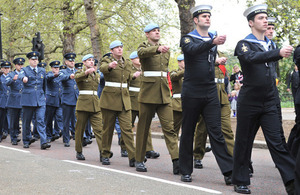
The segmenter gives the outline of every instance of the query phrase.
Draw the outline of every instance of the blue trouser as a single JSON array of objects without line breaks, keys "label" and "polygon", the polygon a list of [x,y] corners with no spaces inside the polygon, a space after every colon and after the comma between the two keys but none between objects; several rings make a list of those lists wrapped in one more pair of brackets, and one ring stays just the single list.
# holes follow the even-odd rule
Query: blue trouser
[{"label": "blue trouser", "polygon": [[62,123],[62,116],[60,117],[56,117],[57,113],[58,111],[59,113],[59,107],[47,106],[46,107],[46,129],[47,139],[51,139],[53,134],[54,134],[53,131],[53,119],[58,118],[60,118],[60,122],[56,120],[55,119],[56,123]]},{"label": "blue trouser", "polygon": [[[64,118],[63,125],[63,133],[62,131],[63,137],[63,141],[64,143],[68,143],[70,140],[70,135],[69,131],[71,131],[71,133],[74,137],[75,135],[75,110],[76,106],[72,106],[63,104],[62,106],[63,112],[63,120]],[[70,128],[71,126],[71,130]]]},{"label": "blue trouser", "polygon": [[36,117],[35,113],[34,113],[32,118],[32,122],[33,126],[32,135],[37,138],[39,138],[39,135],[37,130]]},{"label": "blue trouser", "polygon": [[4,125],[5,122],[4,122],[6,118],[6,109],[4,108],[0,108],[0,141],[1,141],[3,133]]},{"label": "blue trouser", "polygon": [[37,131],[40,137],[40,141],[41,145],[45,143],[47,143],[46,134],[45,118],[45,114],[46,106],[42,106],[34,107],[23,106],[22,108],[23,112],[22,129],[23,129],[22,134],[23,144],[29,144],[31,137],[30,129],[31,131],[30,124],[32,120],[34,114],[35,116],[36,114],[36,123]]},{"label": "blue trouser", "polygon": [[17,141],[17,138],[19,130],[19,121],[21,113],[21,110],[23,109],[17,108],[8,108],[8,113],[10,120],[10,128],[9,126],[10,130],[9,128],[10,133],[11,141]]},{"label": "blue trouser", "polygon": [[57,109],[55,113],[55,119],[54,124],[53,135],[59,135],[60,133],[63,129],[63,120],[62,107],[61,107],[57,108]]},{"label": "blue trouser", "polygon": [[115,128],[117,132],[119,140],[121,137],[121,128],[120,127],[118,118],[116,118],[115,127]]}]

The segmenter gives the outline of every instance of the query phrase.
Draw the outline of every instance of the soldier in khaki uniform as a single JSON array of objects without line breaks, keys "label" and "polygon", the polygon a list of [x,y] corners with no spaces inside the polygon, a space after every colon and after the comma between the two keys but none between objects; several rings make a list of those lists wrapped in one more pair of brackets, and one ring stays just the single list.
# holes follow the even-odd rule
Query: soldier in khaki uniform
[{"label": "soldier in khaki uniform", "polygon": [[[139,77],[134,80],[131,80],[129,84],[129,90],[131,103],[132,109],[132,127],[134,126],[135,118],[139,116],[139,112],[138,95],[140,90],[140,86],[141,82],[140,77]],[[151,132],[149,129],[149,134],[147,139],[146,152],[146,157],[149,158],[157,158],[161,155],[159,153],[154,151],[153,149]],[[135,51],[131,53],[130,57],[132,64],[132,73],[134,73],[137,71],[141,71],[141,66],[137,52],[138,51]]]},{"label": "soldier in khaki uniform", "polygon": [[[216,59],[215,68],[215,80],[217,88],[218,96],[220,101],[221,109],[221,128],[227,147],[228,153],[233,157],[234,139],[234,135],[232,131],[231,126],[230,114],[231,112],[230,107],[230,103],[228,99],[228,95],[225,90],[225,85],[224,81],[226,69],[224,65],[227,60],[220,52],[218,52],[219,58]],[[205,123],[201,115],[196,127],[194,141],[195,139],[194,146],[194,168],[202,168],[203,166],[201,160],[203,159],[205,152],[205,146],[207,138],[207,132]]]},{"label": "soldier in khaki uniform", "polygon": [[146,152],[146,146],[149,130],[153,115],[157,112],[161,123],[167,147],[171,156],[173,164],[173,174],[179,174],[179,153],[177,136],[174,130],[170,92],[167,79],[167,72],[170,56],[169,47],[159,44],[160,34],[159,26],[156,24],[150,24],[145,27],[144,31],[149,42],[143,42],[138,49],[138,55],[140,59],[143,73],[139,96],[138,98],[139,104],[139,119],[136,136],[136,170],[142,172],[148,171],[143,162]]},{"label": "soldier in khaki uniform", "polygon": [[134,168],[135,158],[135,153],[134,140],[131,123],[131,105],[128,87],[128,83],[132,78],[133,80],[141,74],[138,70],[132,77],[130,61],[126,60],[122,57],[123,53],[123,43],[117,40],[110,43],[111,54],[103,58],[101,61],[100,71],[104,74],[105,86],[102,92],[100,99],[100,103],[103,116],[103,143],[102,141],[103,152],[102,165],[109,165],[110,163],[109,158],[111,154],[110,149],[111,149],[112,139],[116,117],[118,117],[119,122],[121,129],[121,135],[125,144],[128,153],[129,161],[129,166]]},{"label": "soldier in khaki uniform", "polygon": [[100,80],[100,75],[95,71],[97,71],[94,67],[94,55],[89,54],[84,56],[82,60],[84,65],[84,69],[78,70],[75,74],[75,80],[77,84],[79,91],[79,95],[76,106],[76,115],[77,121],[75,127],[75,149],[77,153],[75,157],[79,160],[86,160],[82,152],[82,143],[84,131],[88,120],[88,118],[93,128],[94,133],[97,141],[99,152],[101,152],[102,148],[101,142],[102,132],[102,119],[100,107],[100,100],[97,94],[97,90]]},{"label": "soldier in khaki uniform", "polygon": [[184,75],[184,55],[182,54],[177,57],[177,58],[179,69],[171,72],[170,75],[171,80],[173,89],[173,96],[172,103],[173,111],[174,125],[174,129],[178,137],[182,121],[182,115],[181,96],[181,92]]}]

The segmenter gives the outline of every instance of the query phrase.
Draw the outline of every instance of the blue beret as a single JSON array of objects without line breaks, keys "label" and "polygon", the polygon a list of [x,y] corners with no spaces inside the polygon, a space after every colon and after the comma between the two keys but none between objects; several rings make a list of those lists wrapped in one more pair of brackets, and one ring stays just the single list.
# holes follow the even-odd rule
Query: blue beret
[{"label": "blue beret", "polygon": [[59,68],[60,66],[60,61],[52,61],[49,65],[54,68]]},{"label": "blue beret", "polygon": [[38,59],[40,55],[40,53],[36,51],[31,51],[33,52],[30,52],[26,55],[28,59]]},{"label": "blue beret", "polygon": [[43,62],[39,63],[36,65],[39,67],[45,68],[47,65],[47,63]]},{"label": "blue beret", "polygon": [[5,61],[1,63],[1,67],[4,68],[10,68],[11,66],[11,62],[7,61]]},{"label": "blue beret", "polygon": [[118,40],[113,41],[110,45],[109,48],[112,49],[119,46],[123,46],[122,42]]},{"label": "blue beret", "polygon": [[82,69],[83,63],[75,63],[75,68],[80,69]]},{"label": "blue beret", "polygon": [[149,32],[154,29],[158,28],[159,30],[159,26],[157,24],[151,23],[152,24],[148,24],[144,29],[144,32]]},{"label": "blue beret", "polygon": [[184,59],[184,55],[182,54],[178,56],[177,59],[179,61],[185,60]]},{"label": "blue beret", "polygon": [[15,64],[18,64],[23,65],[25,61],[25,59],[23,58],[17,58],[13,60],[14,65]]},{"label": "blue beret", "polygon": [[64,55],[64,58],[69,61],[75,61],[76,55],[75,53],[68,53]]},{"label": "blue beret", "polygon": [[94,58],[95,57],[91,54],[89,54],[85,55],[82,59],[82,61],[84,61],[90,58]]},{"label": "blue beret", "polygon": [[138,57],[137,51],[135,51],[130,54],[130,59],[134,59]]}]

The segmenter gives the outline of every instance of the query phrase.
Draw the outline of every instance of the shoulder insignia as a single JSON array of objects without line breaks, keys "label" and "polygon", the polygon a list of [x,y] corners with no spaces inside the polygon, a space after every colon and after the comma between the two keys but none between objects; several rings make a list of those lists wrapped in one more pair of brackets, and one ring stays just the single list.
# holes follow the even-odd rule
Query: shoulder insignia
[{"label": "shoulder insignia", "polygon": [[189,38],[185,38],[184,41],[185,43],[189,43],[190,41],[190,39]]},{"label": "shoulder insignia", "polygon": [[243,44],[245,43],[241,44],[243,45],[241,49],[242,49],[243,52],[247,52],[248,51],[248,47]]}]

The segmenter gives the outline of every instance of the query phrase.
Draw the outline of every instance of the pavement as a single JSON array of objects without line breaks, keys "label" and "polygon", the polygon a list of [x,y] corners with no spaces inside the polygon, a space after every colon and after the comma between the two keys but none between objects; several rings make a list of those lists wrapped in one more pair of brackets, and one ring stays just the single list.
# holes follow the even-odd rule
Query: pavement
[{"label": "pavement", "polygon": [[[149,159],[146,163],[149,172],[136,172],[134,168],[128,166],[128,158],[121,157],[120,152],[117,135],[114,135],[111,149],[114,153],[109,166],[102,165],[99,160],[99,153],[95,138],[93,143],[83,148],[83,153],[86,157],[86,161],[78,161],[75,157],[75,142],[71,140],[71,147],[65,148],[61,138],[51,143],[51,148],[46,150],[41,150],[39,142],[33,143],[29,149],[24,149],[21,142],[16,146],[12,146],[9,140],[9,137],[0,143],[0,195],[20,194],[24,195],[29,194],[116,194],[181,194],[234,194],[233,186],[226,186],[222,175],[212,152],[206,153],[203,162],[204,169],[194,169],[192,174],[193,182],[187,183],[180,181],[180,176],[172,174],[172,163],[164,141],[161,134],[153,133],[154,140],[152,139],[154,150],[160,152],[161,156],[157,159]],[[253,194],[286,194],[280,175],[273,162],[268,150],[255,147],[252,151],[252,158],[254,170],[254,175],[251,179],[251,183],[250,188]],[[284,109],[283,116],[290,120],[294,120],[293,110],[289,109]]]}]

